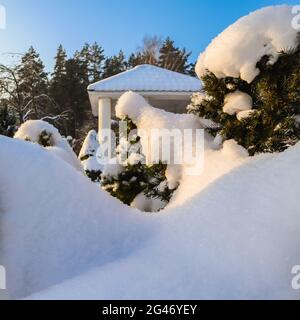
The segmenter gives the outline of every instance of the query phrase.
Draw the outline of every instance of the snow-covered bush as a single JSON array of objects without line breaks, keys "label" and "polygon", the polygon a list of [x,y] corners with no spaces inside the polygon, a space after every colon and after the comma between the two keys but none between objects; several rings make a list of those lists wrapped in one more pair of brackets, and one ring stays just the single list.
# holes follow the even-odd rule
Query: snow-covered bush
[{"label": "snow-covered bush", "polygon": [[97,151],[99,147],[99,144],[96,131],[95,130],[91,130],[88,134],[83,143],[81,150],[79,154],[79,159],[81,162],[86,174],[92,181],[96,182],[100,182],[103,167],[97,160]]},{"label": "snow-covered bush", "polygon": [[[174,192],[177,188],[186,169],[185,163],[179,164],[172,163],[168,157],[170,155],[162,152],[162,140],[168,141],[168,134],[174,130],[182,136],[185,129],[194,130],[203,128],[202,120],[193,115],[183,114],[176,114],[152,107],[142,96],[136,93],[130,91],[123,94],[118,101],[116,108],[116,116],[120,119],[126,120],[127,126],[127,133],[128,139],[119,138],[119,144],[117,149],[118,165],[112,164],[105,167],[102,179],[102,183],[105,189],[126,203],[145,211],[156,211],[166,205],[170,200]],[[176,141],[174,135],[170,140],[169,150],[171,155],[175,158],[182,149],[175,147]],[[124,159],[120,159],[119,155],[123,149],[128,150],[128,157]],[[154,148],[159,151],[156,157],[152,157]],[[158,130],[158,136],[152,135],[153,130]],[[134,150],[140,150],[139,154]]]},{"label": "snow-covered bush", "polygon": [[188,111],[203,118],[212,120],[215,125],[209,130],[216,135],[221,135],[225,139],[234,139],[248,150],[251,155],[260,152],[269,152],[282,151],[297,142],[300,136],[300,129],[296,120],[300,110],[300,93],[299,89],[300,77],[300,38],[297,31],[292,26],[293,15],[291,6],[285,6],[266,7],[240,19],[215,38],[199,58],[196,67],[196,71],[203,83],[203,93],[200,99],[194,99]]},{"label": "snow-covered bush", "polygon": [[128,205],[131,205],[143,211],[157,211],[165,206],[169,202],[174,190],[169,188],[166,179],[166,174],[167,165],[162,163],[150,164],[146,164],[145,156],[142,152],[141,138],[136,134],[137,128],[131,119],[126,116],[122,119],[127,122],[127,137],[118,137],[118,145],[116,151],[116,160],[117,164],[107,164],[101,177],[101,184],[104,190],[108,191],[112,195]]},{"label": "snow-covered bush", "polygon": [[59,158],[73,166],[73,167],[79,171],[82,171],[82,166],[69,144],[67,140],[61,136],[58,130],[52,125],[47,122],[40,120],[29,120],[22,124],[19,128],[13,137],[15,138],[38,144],[45,148],[49,152],[58,158]]}]

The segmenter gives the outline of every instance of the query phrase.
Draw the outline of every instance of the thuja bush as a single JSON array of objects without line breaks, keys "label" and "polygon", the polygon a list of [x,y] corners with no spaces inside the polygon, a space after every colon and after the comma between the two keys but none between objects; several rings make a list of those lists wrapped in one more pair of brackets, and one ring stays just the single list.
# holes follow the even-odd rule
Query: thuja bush
[{"label": "thuja bush", "polygon": [[[280,152],[293,145],[299,141],[300,133],[299,121],[300,103],[300,39],[298,36],[298,46],[293,50],[281,52],[279,58],[274,65],[269,64],[270,56],[265,56],[256,64],[260,71],[259,75],[250,83],[248,83],[240,78],[236,78],[228,77],[219,79],[213,73],[209,72],[202,77],[203,87],[203,91],[201,94],[201,99],[193,99],[192,103],[187,110],[203,118],[212,120],[213,125],[207,129],[214,135],[221,135],[224,140],[229,139],[234,139],[241,145],[247,149],[250,155],[263,152]],[[244,93],[246,97],[251,97],[252,105],[249,112],[240,116],[236,113],[226,111],[224,107],[228,98],[233,92],[239,92]]]}]

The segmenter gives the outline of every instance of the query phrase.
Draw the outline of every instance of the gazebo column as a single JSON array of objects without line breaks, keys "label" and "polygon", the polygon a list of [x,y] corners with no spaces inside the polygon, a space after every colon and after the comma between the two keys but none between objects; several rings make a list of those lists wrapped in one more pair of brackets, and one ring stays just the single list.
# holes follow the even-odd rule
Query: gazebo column
[{"label": "gazebo column", "polygon": [[111,99],[109,98],[99,98],[98,103],[98,139],[100,144],[104,142],[107,135],[104,134],[102,130],[112,129],[111,128]]}]

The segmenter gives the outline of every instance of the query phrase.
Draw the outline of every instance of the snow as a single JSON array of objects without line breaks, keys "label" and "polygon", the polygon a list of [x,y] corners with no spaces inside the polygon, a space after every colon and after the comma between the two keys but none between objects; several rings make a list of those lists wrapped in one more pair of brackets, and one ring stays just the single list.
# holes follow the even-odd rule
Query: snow
[{"label": "snow", "polygon": [[90,156],[94,156],[96,153],[99,147],[99,144],[97,134],[95,130],[90,130],[92,131],[89,131],[82,145],[82,147],[79,154],[79,159]]},{"label": "snow", "polygon": [[157,198],[150,198],[144,195],[146,194],[142,193],[138,194],[131,204],[131,207],[138,209],[144,212],[157,212],[166,207],[166,202],[163,201]]},{"label": "snow", "polygon": [[82,162],[83,169],[86,171],[96,171],[94,172],[101,171],[102,173],[104,166],[98,162],[97,157],[95,156],[93,156],[83,161]]},{"label": "snow", "polygon": [[112,158],[107,164],[106,163],[103,169],[103,175],[106,176],[118,177],[119,174],[124,170],[124,166],[118,162],[116,158]]},{"label": "snow", "polygon": [[[119,99],[116,106],[116,116],[122,120],[128,116],[138,128],[137,133],[141,138],[142,151],[145,156],[145,160],[146,164],[151,164],[159,161],[169,163],[166,174],[169,186],[171,189],[176,188],[178,184],[183,171],[186,170],[185,163],[179,164],[172,163],[168,153],[161,152],[163,148],[162,140],[167,141],[171,134],[184,136],[184,129],[188,129],[195,133],[196,129],[201,129],[204,127],[201,119],[194,115],[188,114],[176,114],[152,107],[142,96],[136,93],[130,91],[123,94]],[[178,149],[176,144],[171,139],[170,154],[174,156],[175,159],[180,157],[181,148]],[[159,150],[156,159],[153,155],[153,150]],[[195,142],[185,141],[187,149],[189,143],[193,144]],[[208,139],[206,139],[206,143],[209,144]],[[195,148],[192,144],[191,149]]]},{"label": "snow", "polygon": [[109,263],[117,259],[121,259],[144,243],[150,235],[149,230],[153,228],[151,219],[147,219],[137,211],[123,205],[117,200],[113,198],[82,174],[63,161],[59,160],[47,151],[36,144],[0,136],[0,160],[1,164],[0,177],[1,212],[0,219],[1,234],[0,253],[1,264],[5,266],[7,271],[7,293],[9,297],[16,298],[23,297],[77,275],[91,268]]},{"label": "snow", "polygon": [[[299,264],[300,226],[298,187],[300,176],[298,168],[300,157],[300,143],[283,153],[248,157],[246,151],[232,140],[226,141],[219,150],[206,146],[204,168],[200,176],[182,175],[180,184],[170,204],[157,214],[146,214],[124,205],[107,194],[72,167],[56,158],[45,149],[36,144],[0,137],[1,185],[1,213],[0,220],[1,232],[0,259],[8,271],[8,295],[13,298],[26,297],[34,299],[144,299],[244,299],[299,298],[298,293],[291,288],[291,270],[294,265]],[[148,205],[141,196],[135,201],[142,206]],[[23,161],[12,161],[21,157]]]},{"label": "snow", "polygon": [[223,112],[228,114],[231,115],[238,113],[242,111],[251,110],[252,108],[252,100],[251,96],[245,93],[238,90],[234,92],[226,95],[223,108]]},{"label": "snow", "polygon": [[246,149],[239,145],[238,144],[235,140],[231,139],[232,140],[227,140],[223,143],[223,147],[221,151],[223,156],[230,158],[234,160],[240,158],[244,158],[249,156],[249,155]]},{"label": "snow", "polygon": [[[204,166],[201,174],[192,174],[184,169],[180,179],[180,183],[178,188],[174,194],[170,204],[167,206],[170,208],[176,207],[182,205],[187,202],[193,197],[201,192],[211,184],[235,168],[242,165],[251,159],[247,156],[247,152],[243,147],[238,145],[234,140],[227,140],[218,148],[214,148],[214,143],[211,148],[209,147],[206,148],[204,154]],[[197,166],[195,166],[195,170],[197,170]]]},{"label": "snow", "polygon": [[[82,174],[81,165],[68,144],[53,126],[42,121],[28,121],[18,130],[14,140],[0,136],[0,235],[0,260],[7,270],[7,296],[11,298],[44,299],[299,299],[299,292],[291,288],[293,266],[300,264],[300,215],[299,180],[300,142],[282,153],[266,154],[249,157],[247,151],[233,140],[223,141],[221,135],[214,139],[206,134],[204,138],[203,159],[199,157],[191,164],[169,164],[166,173],[168,187],[178,187],[168,206],[156,199],[147,199],[141,192],[130,207],[123,205]],[[239,20],[214,40],[200,57],[197,64],[197,74],[202,76],[209,70],[218,77],[233,76],[251,82],[259,72],[255,64],[265,54],[271,55],[270,64],[275,63],[281,49],[295,47],[297,31],[291,28],[292,15],[290,6],[276,6],[259,10]],[[129,117],[137,125],[143,151],[148,149],[147,137],[153,129],[178,130],[182,133],[186,129],[197,130],[209,125],[195,115],[180,115],[153,108],[144,98],[132,91],[121,95],[116,107],[116,115],[120,118]],[[147,80],[146,74],[175,76],[154,67],[142,66],[98,83],[99,87],[119,82],[125,88],[134,79],[139,79],[138,85]],[[242,120],[253,114],[251,97],[241,92],[237,91],[226,96],[224,111]],[[84,168],[94,168],[96,159],[97,137],[96,132],[89,132],[79,158],[90,157],[84,161]],[[39,135],[44,129],[52,134],[51,147],[44,148],[37,144]],[[103,169],[103,175],[118,175],[123,167],[112,162]],[[163,90],[167,82],[158,77],[159,90]],[[200,93],[192,98],[199,103],[203,97]],[[138,161],[137,153],[133,153],[131,162]],[[155,211],[165,208],[154,214],[141,211]],[[151,159],[146,151],[147,162],[151,164]],[[98,90],[95,83],[89,90]],[[33,143],[23,141],[29,138]],[[192,141],[192,149],[197,149]]]},{"label": "snow", "polygon": [[97,151],[99,148],[98,136],[95,130],[90,130],[92,131],[89,131],[87,136],[84,141],[78,157],[81,162],[83,167],[85,171],[93,171],[97,172],[99,171],[103,172],[103,166],[97,158]]},{"label": "snow", "polygon": [[48,123],[44,121],[40,120],[29,120],[22,124],[18,130],[15,134],[14,138],[24,140],[28,140],[34,143],[38,143],[40,134],[44,131],[46,131],[51,134],[50,142],[51,146],[46,148],[46,150],[54,155],[54,156],[59,158],[71,165],[79,171],[82,171],[82,167],[75,154],[69,144],[67,140],[62,137],[59,132],[55,127]]},{"label": "snow", "polygon": [[138,127],[146,130],[150,130],[154,128],[174,129],[197,128],[201,127],[201,124],[199,118],[193,115],[187,114],[176,114],[152,107],[142,96],[137,93],[130,91],[128,91],[120,97],[116,106],[116,116],[121,119],[125,118],[127,115]]},{"label": "snow", "polygon": [[[147,240],[138,248],[128,248],[130,254],[101,265],[42,292],[31,295],[30,299],[208,299],[299,299],[299,293],[291,288],[292,270],[293,266],[299,264],[300,256],[299,250],[300,240],[299,228],[300,224],[298,188],[300,174],[298,167],[300,156],[300,143],[281,154],[269,154],[250,158],[209,184],[201,191],[188,198],[189,200],[179,205],[165,209],[161,215],[145,215],[149,223],[156,222],[153,226],[151,238],[147,233]],[[215,157],[221,161],[222,151],[215,151]]]},{"label": "snow", "polygon": [[88,88],[89,91],[106,91],[111,92],[115,91],[119,92],[132,90],[135,91],[146,91],[185,92],[194,92],[199,91],[201,86],[200,82],[197,78],[186,75],[155,66],[153,65],[143,64],[119,74],[92,84]]},{"label": "snow", "polygon": [[130,153],[130,154],[127,160],[127,164],[130,165],[135,165],[141,163],[145,162],[144,161],[144,158],[142,154],[136,153]]},{"label": "snow", "polygon": [[209,71],[215,74],[218,78],[229,77],[241,78],[250,84],[259,73],[259,69],[256,66],[257,62],[265,55],[270,56],[269,64],[272,65],[277,61],[281,51],[288,50],[295,48],[297,43],[297,34],[298,30],[292,26],[292,21],[295,16],[292,12],[292,6],[282,5],[268,7],[258,10],[244,17],[240,18],[237,22],[230,26],[213,40],[203,53],[199,57],[196,67],[196,72],[199,77],[203,76]]},{"label": "snow", "polygon": [[237,113],[237,118],[240,122],[241,121],[250,117],[258,111],[256,110],[243,110],[245,111],[241,111]]}]

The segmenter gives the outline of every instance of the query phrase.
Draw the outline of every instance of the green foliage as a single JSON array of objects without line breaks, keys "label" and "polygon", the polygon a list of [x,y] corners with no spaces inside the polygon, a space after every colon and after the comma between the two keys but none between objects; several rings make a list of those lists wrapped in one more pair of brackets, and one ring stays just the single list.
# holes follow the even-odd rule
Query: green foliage
[{"label": "green foliage", "polygon": [[76,60],[78,60],[82,65],[85,68],[86,72],[85,71],[87,85],[94,82],[98,81],[101,79],[101,75],[103,71],[103,64],[105,59],[104,52],[103,48],[96,42],[92,43],[94,44],[85,43],[83,47],[80,51],[76,51],[74,56]]},{"label": "green foliage", "polygon": [[[265,56],[256,64],[260,70],[260,74],[249,84],[239,78],[226,78],[218,79],[213,73],[207,73],[202,79],[203,85],[204,99],[198,104],[190,108],[192,113],[204,118],[212,120],[218,125],[213,128],[209,131],[215,135],[220,134],[226,139],[234,139],[248,150],[250,155],[265,152],[280,152],[293,145],[299,141],[300,133],[300,129],[295,119],[295,115],[298,115],[300,110],[300,41],[298,46],[295,50],[281,53],[277,62],[273,65],[268,64],[269,57]],[[253,100],[253,110],[255,110],[250,117],[242,119],[240,122],[235,115],[230,115],[223,112],[224,101],[226,95],[237,90],[244,92],[251,96]]]},{"label": "green foliage", "polygon": [[135,54],[130,55],[128,62],[128,67],[134,67],[138,65],[145,64],[150,64],[154,65],[173,71],[194,76],[195,76],[194,68],[195,64],[189,63],[191,52],[187,52],[185,48],[180,48],[175,46],[174,42],[169,36],[163,41],[156,37],[146,37],[144,40],[143,48]]},{"label": "green foliage", "polygon": [[124,53],[122,52],[124,51],[120,51],[119,54],[106,59],[104,64],[102,78],[104,79],[125,71],[127,66]]},{"label": "green foliage", "polygon": [[39,137],[38,142],[41,146],[46,147],[52,146],[53,145],[52,140],[52,133],[49,132],[45,130],[44,130],[40,133]]},{"label": "green foliage", "polygon": [[60,54],[58,52],[57,61],[57,67],[52,79],[50,86],[50,93],[57,106],[56,114],[60,114],[67,111],[69,116],[64,123],[64,128],[59,128],[64,135],[69,135],[76,137],[77,131],[82,125],[85,118],[86,110],[89,110],[89,101],[87,91],[87,84],[85,79],[86,75],[86,70],[84,65],[80,61],[73,59],[63,60]]},{"label": "green foliage", "polygon": [[120,172],[117,177],[108,175],[107,177],[103,175],[101,183],[104,189],[110,193],[113,196],[117,198],[125,204],[130,205],[137,195],[141,193],[144,190],[147,183],[147,178],[146,173],[143,166],[139,164],[134,165],[128,165],[124,167],[124,171]]},{"label": "green foliage", "polygon": [[169,188],[167,183],[166,176],[167,165],[161,162],[157,163],[150,166],[145,166],[146,173],[147,173],[148,182],[146,185],[145,189],[143,190],[145,195],[150,198],[158,198],[163,201],[167,203],[169,202],[172,196],[175,189],[171,189]]},{"label": "green foliage", "polygon": [[101,176],[102,172],[98,170],[85,170],[85,172],[87,176],[91,181],[96,183],[100,183],[101,179]]},{"label": "green foliage", "polygon": [[[158,198],[163,201],[169,202],[174,190],[169,189],[167,182],[165,173],[168,165],[161,163],[149,165],[145,164],[145,157],[141,153],[140,162],[133,164],[128,163],[123,163],[121,172],[116,175],[118,176],[110,175],[102,175],[101,182],[102,187],[112,195],[120,200],[125,204],[130,205],[136,197],[138,195],[143,192],[148,198]],[[137,128],[130,118],[123,119],[127,122],[127,134],[129,142],[133,149],[131,150],[137,150],[141,151],[140,141],[140,137],[132,133],[137,129]],[[119,141],[121,137],[117,137],[117,141]]]},{"label": "green foliage", "polygon": [[177,47],[175,47],[174,43],[173,39],[172,41],[169,37],[163,42],[162,46],[159,51],[159,56],[158,65],[161,67],[174,71],[185,74],[190,72],[189,71],[191,66],[188,62],[188,60],[191,54],[191,52],[187,53],[185,48],[181,49]]},{"label": "green foliage", "polygon": [[37,141],[32,141],[32,140],[29,136],[25,137],[24,141],[28,142],[32,142],[37,143],[43,147],[48,147],[53,146],[52,135],[53,134],[47,131],[48,130],[43,130],[39,135]]},{"label": "green foliage", "polygon": [[39,54],[35,51],[33,47],[30,47],[27,53],[22,57],[21,62],[17,69],[17,73],[16,75],[19,80],[18,87],[18,95],[22,95],[23,99],[25,103],[29,104],[33,111],[34,118],[39,119],[41,114],[41,110],[48,108],[49,101],[45,99],[43,100],[40,98],[44,95],[47,95],[48,85],[48,81],[47,74],[44,69],[44,65],[40,58]]},{"label": "green foliage", "polygon": [[138,194],[143,193],[149,198],[158,198],[166,202],[170,201],[173,191],[167,187],[165,173],[167,166],[161,163],[149,166],[139,163],[137,164],[124,166],[123,171],[116,176],[107,175],[107,176],[102,175],[102,179],[101,184],[105,190],[109,192],[113,196],[117,198],[127,205],[131,204]]}]

